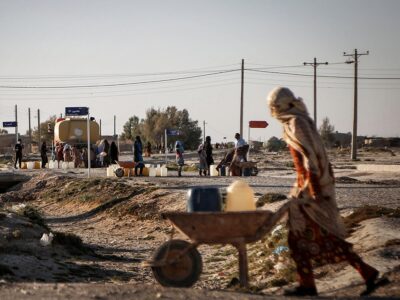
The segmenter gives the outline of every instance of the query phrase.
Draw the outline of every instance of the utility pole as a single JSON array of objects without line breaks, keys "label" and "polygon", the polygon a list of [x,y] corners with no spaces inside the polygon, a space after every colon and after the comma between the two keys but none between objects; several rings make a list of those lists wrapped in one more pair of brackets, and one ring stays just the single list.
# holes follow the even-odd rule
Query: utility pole
[{"label": "utility pole", "polygon": [[309,65],[313,66],[314,70],[314,121],[316,128],[317,126],[317,87],[317,75],[316,77],[317,66],[322,65],[328,65],[328,62],[318,63],[316,58],[315,57],[313,63],[309,63],[305,62],[304,63],[305,66]]},{"label": "utility pole", "polygon": [[38,149],[40,149],[41,143],[41,135],[40,120],[40,109],[37,110],[38,124]]},{"label": "utility pole", "polygon": [[99,130],[100,138],[101,140],[102,132],[102,130],[101,132],[102,128],[102,122],[100,118],[99,120]]},{"label": "utility pole", "polygon": [[354,98],[353,119],[353,127],[352,138],[351,157],[352,161],[357,159],[357,128],[358,106],[358,58],[363,55],[369,55],[369,51],[367,51],[363,53],[358,53],[357,48],[356,50],[355,48],[354,53],[348,54],[345,52],[342,54],[345,56],[351,57],[354,59],[346,62],[346,63],[350,63],[348,64],[354,63]]},{"label": "utility pole", "polygon": [[31,112],[30,108],[28,108],[28,112],[29,128],[29,151],[31,154],[32,150],[32,138],[31,123]]},{"label": "utility pole", "polygon": [[203,144],[205,141],[205,125],[206,123],[204,119],[203,124]]},{"label": "utility pole", "polygon": [[114,139],[116,135],[116,115],[114,115]]},{"label": "utility pole", "polygon": [[16,124],[15,131],[16,139],[16,143],[18,143],[18,118],[17,114],[18,116],[17,109],[17,105],[15,105],[15,120]]},{"label": "utility pole", "polygon": [[244,59],[242,59],[241,70],[241,94],[240,111],[240,134],[242,138],[243,136],[243,104],[244,86]]}]

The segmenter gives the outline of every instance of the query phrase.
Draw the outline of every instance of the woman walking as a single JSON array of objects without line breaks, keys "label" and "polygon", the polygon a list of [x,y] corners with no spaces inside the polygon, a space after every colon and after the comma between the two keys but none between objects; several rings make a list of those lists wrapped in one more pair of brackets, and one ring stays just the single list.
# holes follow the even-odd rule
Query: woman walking
[{"label": "woman walking", "polygon": [[289,231],[288,242],[292,257],[296,264],[299,284],[295,289],[285,292],[286,295],[299,296],[309,296],[318,295],[313,274],[312,260],[321,265],[346,261],[358,271],[366,283],[366,290],[360,295],[366,295],[372,292],[376,287],[384,284],[388,279],[378,279],[379,271],[363,261],[352,249],[353,245],[345,240],[346,233],[337,206],[335,196],[335,186],[332,168],[313,120],[309,116],[308,112],[301,98],[296,98],[292,92],[287,88],[278,87],[271,91],[268,97],[268,103],[272,116],[282,123],[284,131],[284,138],[290,150],[297,172],[297,181],[290,194],[290,200],[287,206],[289,217]]}]

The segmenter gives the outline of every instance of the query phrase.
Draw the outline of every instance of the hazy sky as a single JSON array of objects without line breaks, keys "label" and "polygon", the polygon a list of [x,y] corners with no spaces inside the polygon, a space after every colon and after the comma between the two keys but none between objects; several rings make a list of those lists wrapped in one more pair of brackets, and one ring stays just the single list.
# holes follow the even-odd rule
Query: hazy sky
[{"label": "hazy sky", "polygon": [[[319,61],[327,61],[331,64],[318,66],[318,74],[337,77],[318,77],[318,126],[324,116],[329,118],[337,131],[346,132],[352,131],[353,85],[353,77],[354,64],[343,64],[349,58],[342,55],[344,51],[352,53],[356,47],[361,52],[370,50],[370,55],[359,57],[359,77],[378,78],[394,77],[398,80],[378,79],[359,79],[359,135],[399,136],[400,132],[400,79],[400,1],[377,0],[311,1],[292,0],[260,1],[187,1],[133,1],[82,1],[0,0],[0,122],[14,120],[14,104],[18,105],[20,132],[25,133],[28,127],[28,107],[32,110],[32,125],[37,125],[36,112],[40,108],[42,121],[51,115],[64,113],[66,106],[89,106],[91,114],[102,121],[103,134],[113,134],[113,116],[117,115],[117,134],[130,116],[136,115],[142,118],[149,107],[162,108],[172,105],[188,110],[192,119],[206,122],[206,134],[220,142],[225,135],[230,141],[239,129],[240,87],[240,60],[245,58],[245,68],[261,71],[290,73],[294,75],[245,71],[244,103],[244,133],[246,140],[248,120],[267,120],[271,125],[266,129],[253,129],[250,134],[254,138],[264,140],[274,135],[281,136],[281,126],[270,117],[265,100],[268,92],[277,85],[287,86],[306,101],[311,115],[313,114],[313,77],[301,75],[314,73],[311,66],[302,66],[303,62],[312,62],[314,57]],[[153,83],[137,83],[142,82],[186,77],[211,73],[216,70],[233,71],[209,76]],[[110,84],[118,85],[98,87]]]}]

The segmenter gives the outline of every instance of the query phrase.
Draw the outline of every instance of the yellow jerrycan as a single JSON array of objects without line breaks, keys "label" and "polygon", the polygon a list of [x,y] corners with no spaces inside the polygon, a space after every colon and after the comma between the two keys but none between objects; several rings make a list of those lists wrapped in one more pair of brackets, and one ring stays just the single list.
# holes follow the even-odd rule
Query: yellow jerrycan
[{"label": "yellow jerrycan", "polygon": [[254,199],[254,193],[252,189],[248,184],[248,183],[242,180],[237,180],[230,185],[227,189],[226,202],[225,207],[225,211],[247,211],[256,210],[256,207]]}]

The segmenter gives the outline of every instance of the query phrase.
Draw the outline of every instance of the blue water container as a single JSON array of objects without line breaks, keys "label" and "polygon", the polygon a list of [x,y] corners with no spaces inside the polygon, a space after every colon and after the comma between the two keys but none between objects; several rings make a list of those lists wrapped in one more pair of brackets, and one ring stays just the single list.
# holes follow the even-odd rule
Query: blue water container
[{"label": "blue water container", "polygon": [[219,175],[222,176],[226,176],[226,167],[225,166],[221,166],[219,170]]},{"label": "blue water container", "polygon": [[249,168],[244,168],[242,174],[242,176],[251,176],[251,170],[253,169]]},{"label": "blue water container", "polygon": [[187,207],[187,212],[205,212],[222,211],[222,198],[219,189],[215,187],[198,187],[190,189],[188,192]]}]

